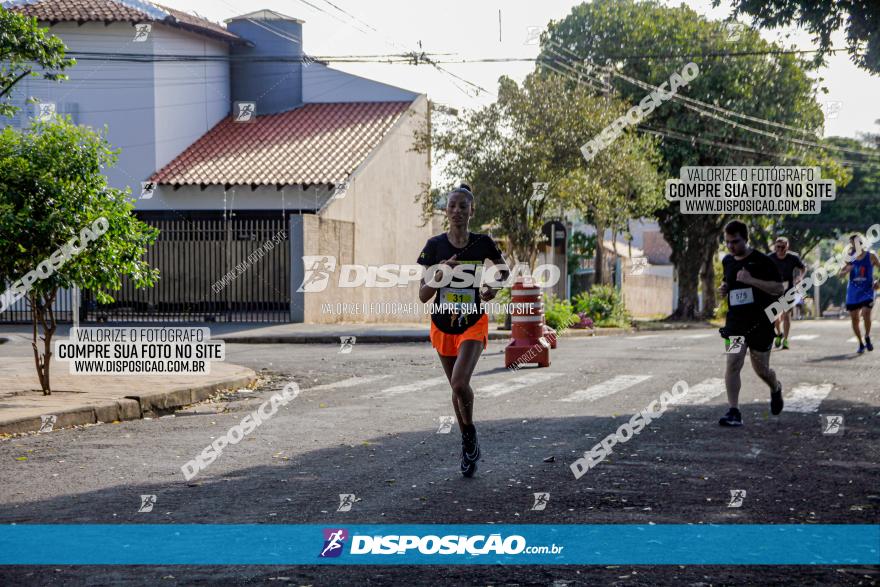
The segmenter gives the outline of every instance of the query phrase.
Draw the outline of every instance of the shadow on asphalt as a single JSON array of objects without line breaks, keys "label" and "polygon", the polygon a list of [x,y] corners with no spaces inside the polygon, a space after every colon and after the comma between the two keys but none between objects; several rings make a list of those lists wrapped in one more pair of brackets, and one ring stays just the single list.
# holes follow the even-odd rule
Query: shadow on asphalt
[{"label": "shadow on asphalt", "polygon": [[[0,523],[269,523],[343,525],[361,523],[536,523],[540,524],[665,523],[877,523],[880,449],[877,409],[868,404],[829,400],[822,404],[822,413],[845,415],[843,434],[823,435],[820,414],[785,413],[773,418],[764,402],[742,405],[745,427],[725,430],[716,425],[722,406],[678,406],[660,417],[581,478],[575,479],[568,465],[630,418],[630,413],[616,417],[576,416],[565,418],[490,421],[479,425],[484,458],[475,479],[463,479],[458,471],[459,434],[441,435],[430,429],[372,438],[366,443],[304,452],[292,441],[267,447],[242,443],[225,450],[289,450],[292,460],[222,472],[210,467],[188,485],[179,472],[165,482],[128,485],[19,504],[0,503]],[[845,567],[650,567],[556,566],[341,567],[241,566],[209,567],[154,566],[89,568],[52,565],[45,567],[5,567],[0,570],[3,585],[48,584],[264,584],[321,585],[389,585],[393,584],[496,585],[710,585],[869,585],[880,579],[876,569]],[[340,493],[355,493],[358,500],[350,512],[337,512]],[[530,511],[535,491],[551,493],[546,511]],[[77,435],[77,448],[105,438],[87,438],[96,428],[58,433]],[[157,495],[154,513],[137,513],[141,495]],[[731,489],[748,491],[742,508],[728,508]],[[175,425],[202,427],[196,417],[176,421]],[[30,462],[58,458],[35,453]],[[3,453],[16,453],[9,445],[0,444]]]}]

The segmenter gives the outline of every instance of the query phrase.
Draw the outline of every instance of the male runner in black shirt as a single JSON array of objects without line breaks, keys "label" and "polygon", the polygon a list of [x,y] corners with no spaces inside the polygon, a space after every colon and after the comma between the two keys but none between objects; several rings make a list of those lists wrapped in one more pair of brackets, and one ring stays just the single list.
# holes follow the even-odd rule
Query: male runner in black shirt
[{"label": "male runner in black shirt", "polygon": [[719,292],[728,296],[729,307],[725,327],[719,329],[723,338],[735,340],[742,343],[738,347],[732,346],[728,349],[725,377],[726,390],[730,409],[718,423],[723,426],[742,426],[742,418],[738,403],[741,381],[740,373],[745,359],[745,349],[749,348],[751,361],[754,371],[771,388],[771,413],[778,415],[783,408],[782,387],[769,363],[774,334],[773,324],[766,315],[765,309],[783,293],[784,289],[779,271],[768,257],[748,246],[748,231],[744,222],[732,221],[724,227],[724,241],[730,252],[722,261],[724,276]]},{"label": "male runner in black shirt", "polygon": [[[768,257],[773,261],[780,273],[786,291],[790,290],[800,279],[806,268],[800,257],[796,254],[789,252],[789,240],[785,237],[779,236],[774,243],[774,252],[769,253]],[[792,308],[781,313],[774,324],[775,330],[774,346],[785,350],[789,349],[789,338]]]}]

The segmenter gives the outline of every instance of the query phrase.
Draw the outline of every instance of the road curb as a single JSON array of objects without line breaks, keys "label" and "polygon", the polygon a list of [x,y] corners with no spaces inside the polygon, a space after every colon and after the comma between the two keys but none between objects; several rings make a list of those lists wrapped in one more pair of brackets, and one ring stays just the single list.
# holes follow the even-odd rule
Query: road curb
[{"label": "road curb", "polygon": [[[52,412],[57,418],[53,429],[67,428],[72,426],[105,422],[142,419],[145,415],[200,402],[225,389],[244,387],[251,384],[257,380],[257,374],[252,370],[247,368],[248,374],[232,378],[219,382],[145,394],[128,396],[98,404],[71,408]],[[41,416],[0,421],[0,434],[12,434],[38,431],[42,423]]]}]

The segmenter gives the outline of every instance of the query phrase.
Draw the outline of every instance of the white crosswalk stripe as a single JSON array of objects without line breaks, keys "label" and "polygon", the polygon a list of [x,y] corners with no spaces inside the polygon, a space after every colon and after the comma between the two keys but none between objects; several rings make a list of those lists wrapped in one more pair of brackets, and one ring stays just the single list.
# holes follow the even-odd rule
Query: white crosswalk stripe
[{"label": "white crosswalk stripe", "polygon": [[697,405],[706,404],[725,391],[725,385],[723,379],[717,378],[710,378],[690,387],[683,400],[677,403],[684,405]]},{"label": "white crosswalk stripe", "polygon": [[431,378],[425,379],[410,383],[394,386],[383,390],[376,395],[379,397],[391,397],[407,393],[424,390],[439,385],[449,382],[445,376]]},{"label": "white crosswalk stripe", "polygon": [[654,338],[662,336],[658,334],[650,334],[648,335],[642,335],[627,337],[628,340],[640,340]]},{"label": "white crosswalk stripe", "polygon": [[382,375],[380,376],[355,376],[350,378],[327,384],[320,385],[306,389],[305,391],[318,391],[334,389],[341,389],[353,387],[360,385],[369,383],[390,377],[392,375]]},{"label": "white crosswalk stripe", "polygon": [[802,383],[795,387],[789,395],[784,398],[784,411],[799,413],[810,413],[817,412],[822,401],[829,395],[833,388],[832,384],[811,385]]},{"label": "white crosswalk stripe", "polygon": [[854,336],[852,337],[845,342],[849,343],[858,343],[858,339]]},{"label": "white crosswalk stripe", "polygon": [[608,396],[638,384],[653,377],[649,375],[620,375],[585,389],[577,391],[559,401],[572,402],[593,401],[600,398]]},{"label": "white crosswalk stripe", "polygon": [[802,334],[800,335],[795,335],[790,337],[789,340],[793,341],[804,340],[806,341],[815,339],[820,336],[816,334]]},{"label": "white crosswalk stripe", "polygon": [[708,338],[716,335],[712,334],[709,334],[703,333],[705,334],[693,334],[684,336],[683,338],[688,339],[701,339]]},{"label": "white crosswalk stripe", "polygon": [[499,382],[483,387],[475,387],[475,393],[481,397],[497,397],[520,389],[528,386],[542,383],[563,374],[559,372],[550,372],[543,370],[538,372],[513,378],[509,380]]}]

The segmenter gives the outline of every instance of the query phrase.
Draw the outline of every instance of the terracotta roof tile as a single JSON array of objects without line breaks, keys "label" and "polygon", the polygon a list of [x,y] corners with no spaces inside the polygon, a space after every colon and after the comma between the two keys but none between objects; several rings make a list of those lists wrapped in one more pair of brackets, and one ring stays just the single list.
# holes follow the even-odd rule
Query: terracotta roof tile
[{"label": "terracotta roof tile", "polygon": [[277,114],[258,116],[252,122],[234,122],[231,116],[224,119],[150,179],[161,184],[197,185],[202,184],[261,185],[338,184],[345,180],[366,158],[409,107],[412,102],[353,102],[349,103],[307,104],[294,110]]},{"label": "terracotta roof tile", "polygon": [[19,0],[3,4],[9,10],[33,17],[40,21],[61,22],[124,22],[141,23],[154,22],[182,28],[195,32],[232,42],[244,42],[244,40],[220,25],[187,13],[143,0]]}]

